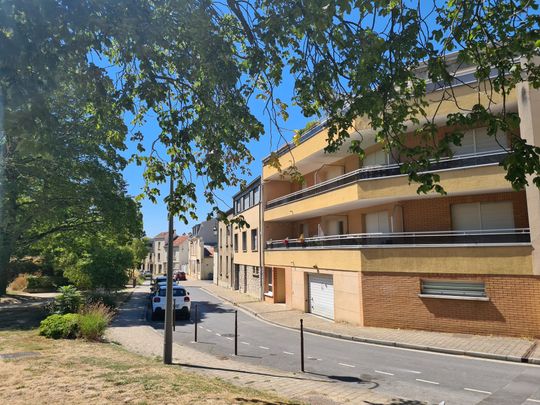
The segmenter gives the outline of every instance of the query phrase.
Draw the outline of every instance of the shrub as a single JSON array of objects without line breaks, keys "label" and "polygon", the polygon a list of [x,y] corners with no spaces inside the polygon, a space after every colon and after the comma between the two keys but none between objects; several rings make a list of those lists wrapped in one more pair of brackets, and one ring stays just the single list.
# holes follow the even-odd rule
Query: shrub
[{"label": "shrub", "polygon": [[110,308],[102,303],[96,303],[88,306],[79,314],[79,323],[80,335],[87,340],[100,340],[104,334],[105,330],[112,318],[112,312]]},{"label": "shrub", "polygon": [[86,306],[93,304],[101,303],[112,309],[116,309],[118,305],[117,302],[116,295],[110,293],[96,292],[92,292],[86,295]]},{"label": "shrub", "polygon": [[28,286],[28,274],[22,274],[18,276],[10,283],[10,284],[8,288],[9,290],[16,291],[21,291],[25,290]]},{"label": "shrub", "polygon": [[55,339],[64,338],[76,338],[79,330],[79,314],[68,314],[62,315],[58,314],[54,314],[49,316],[40,323],[39,331],[40,335]]},{"label": "shrub", "polygon": [[73,286],[69,285],[69,286],[60,287],[58,290],[61,294],[55,298],[55,301],[53,306],[54,312],[58,314],[77,313],[82,305],[82,296],[80,292]]},{"label": "shrub", "polygon": [[53,291],[57,288],[53,278],[49,276],[37,276],[31,275],[27,277],[27,291],[31,292],[34,291],[36,292],[41,291]]}]

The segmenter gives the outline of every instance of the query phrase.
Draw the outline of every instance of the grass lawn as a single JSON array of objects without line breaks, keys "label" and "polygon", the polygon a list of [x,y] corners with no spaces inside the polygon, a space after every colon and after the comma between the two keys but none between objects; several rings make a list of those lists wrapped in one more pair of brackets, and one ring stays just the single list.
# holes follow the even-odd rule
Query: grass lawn
[{"label": "grass lawn", "polygon": [[149,404],[285,404],[292,403],[269,394],[237,387],[218,379],[205,377],[184,371],[177,366],[166,366],[156,360],[150,359],[128,352],[118,345],[106,343],[91,343],[80,340],[51,340],[38,336],[36,329],[26,331],[0,331],[0,354],[26,353],[27,357],[4,359],[0,358],[0,402],[13,404],[46,403],[93,404],[112,403]]}]

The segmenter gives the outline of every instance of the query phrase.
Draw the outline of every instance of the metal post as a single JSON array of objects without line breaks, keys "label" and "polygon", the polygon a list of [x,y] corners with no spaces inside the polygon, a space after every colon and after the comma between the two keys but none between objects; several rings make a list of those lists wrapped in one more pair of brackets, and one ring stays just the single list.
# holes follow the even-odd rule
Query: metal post
[{"label": "metal post", "polygon": [[238,311],[236,309],[235,312],[235,340],[234,353],[236,357],[237,355],[238,349],[237,351],[238,345],[238,328],[237,315]]},{"label": "metal post", "polygon": [[303,325],[303,319],[300,319],[300,328],[301,346],[301,371],[304,372],[304,344]]},{"label": "metal post", "polygon": [[195,320],[194,325],[194,341],[197,342],[198,324],[198,306],[196,303],[195,308],[195,312],[194,316]]},{"label": "metal post", "polygon": [[[168,209],[168,239],[167,262],[167,273],[166,296],[166,306],[164,332],[164,357],[163,355],[164,364],[172,364],[173,323],[174,309],[172,308],[173,304],[173,242],[174,226],[173,221],[174,217],[172,211],[172,206],[170,203]],[[174,188],[174,181],[171,174],[170,183],[170,193],[169,195],[171,199],[173,198]]]},{"label": "metal post", "polygon": [[176,325],[176,299],[173,299],[173,331],[175,331]]}]

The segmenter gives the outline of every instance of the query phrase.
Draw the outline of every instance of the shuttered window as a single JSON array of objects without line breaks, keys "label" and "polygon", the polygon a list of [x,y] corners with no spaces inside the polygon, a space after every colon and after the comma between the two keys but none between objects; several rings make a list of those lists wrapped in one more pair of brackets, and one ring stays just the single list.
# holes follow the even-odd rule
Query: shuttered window
[{"label": "shuttered window", "polygon": [[454,230],[478,230],[501,229],[510,229],[515,228],[513,210],[513,206],[511,201],[503,201],[501,202],[481,202],[461,204],[455,204],[451,206],[452,216],[452,224]]},{"label": "shuttered window", "polygon": [[422,280],[421,285],[421,293],[425,295],[457,296],[462,297],[486,297],[485,288],[485,283],[481,282],[453,281],[442,281]]},{"label": "shuttered window", "polygon": [[505,148],[508,148],[508,136],[503,132],[497,133],[497,136],[490,136],[487,132],[487,128],[483,127],[469,130],[465,132],[461,141],[461,145],[451,145],[451,148],[455,155],[460,155],[489,152],[494,151],[501,151]]},{"label": "shuttered window", "polygon": [[389,233],[390,231],[388,211],[382,211],[380,212],[365,214],[366,230],[367,233]]}]

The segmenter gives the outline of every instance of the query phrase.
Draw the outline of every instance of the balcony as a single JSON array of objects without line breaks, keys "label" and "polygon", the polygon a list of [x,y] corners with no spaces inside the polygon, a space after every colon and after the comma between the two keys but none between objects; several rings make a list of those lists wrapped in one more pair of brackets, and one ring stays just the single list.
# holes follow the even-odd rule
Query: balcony
[{"label": "balcony", "polygon": [[266,241],[266,250],[288,250],[293,249],[297,250],[312,249],[346,249],[369,248],[416,247],[445,246],[451,247],[478,246],[485,246],[530,245],[530,228],[518,228],[514,229],[477,230],[465,231],[406,232],[398,233],[369,233],[322,236],[301,239],[291,239]]},{"label": "balcony", "polygon": [[[265,209],[269,209],[281,206],[306,198],[311,197],[352,184],[362,180],[379,179],[404,175],[399,164],[391,164],[393,165],[362,168],[356,170],[290,194],[268,201]],[[508,152],[502,151],[483,153],[482,154],[466,155],[440,160],[431,164],[431,170],[436,171],[479,166],[496,165],[500,163],[506,156]]]}]

